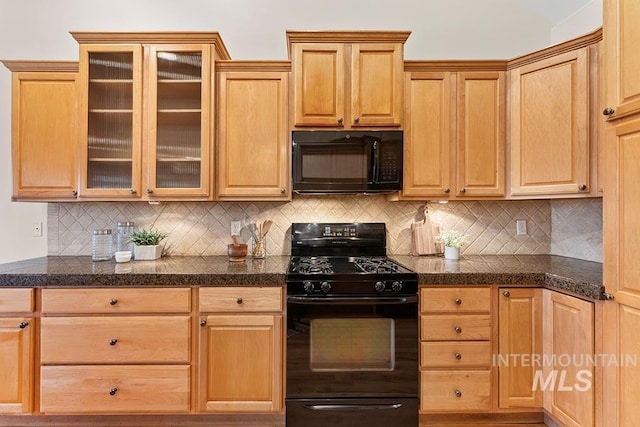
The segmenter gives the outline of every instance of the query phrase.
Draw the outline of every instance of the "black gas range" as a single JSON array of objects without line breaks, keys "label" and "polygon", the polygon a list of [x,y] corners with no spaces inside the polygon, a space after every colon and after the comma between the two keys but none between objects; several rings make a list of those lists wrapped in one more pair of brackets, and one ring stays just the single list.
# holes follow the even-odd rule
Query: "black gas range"
[{"label": "black gas range", "polygon": [[286,381],[286,427],[354,426],[381,427],[396,425],[411,427],[418,425],[418,401],[419,379],[418,356],[418,281],[415,273],[386,256],[386,226],[382,223],[294,223],[291,232],[292,252],[287,278],[287,358]]},{"label": "black gas range", "polygon": [[341,296],[352,295],[416,295],[418,286],[417,274],[386,256],[386,227],[384,223],[294,223],[291,228],[292,253],[287,278],[287,295]]}]

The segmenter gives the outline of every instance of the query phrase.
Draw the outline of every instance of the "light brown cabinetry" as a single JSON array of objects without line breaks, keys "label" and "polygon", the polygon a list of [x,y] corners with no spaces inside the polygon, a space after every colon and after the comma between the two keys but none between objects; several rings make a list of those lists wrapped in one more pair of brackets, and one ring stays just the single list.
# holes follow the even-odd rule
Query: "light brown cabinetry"
[{"label": "light brown cabinetry", "polygon": [[[595,353],[594,334],[594,303],[549,290],[543,290],[543,316],[544,320],[543,331],[544,340],[543,347],[545,359],[551,362],[544,365],[544,379],[551,382],[543,392],[544,408],[555,420],[568,427],[585,427],[594,425],[594,412],[595,382],[593,357]],[[572,363],[566,363],[568,358]]]},{"label": "light brown cabinetry", "polygon": [[421,386],[420,413],[490,412],[492,406],[491,379],[491,291],[489,287],[469,288],[437,288],[423,287],[420,291],[420,318],[421,352],[420,370]]},{"label": "light brown cabinetry", "polygon": [[[601,107],[609,117],[605,125],[603,221],[603,240],[604,256],[603,281],[612,300],[604,303],[604,353],[612,355],[619,360],[640,354],[640,341],[636,338],[640,328],[640,272],[637,267],[636,257],[640,248],[640,223],[638,219],[640,179],[640,78],[638,71],[640,64],[640,53],[637,48],[640,35],[634,25],[640,18],[640,9],[637,2],[632,0],[605,0],[604,5],[603,30],[604,34],[605,92]],[[604,366],[603,413],[604,426],[629,427],[640,423],[640,408],[636,402],[640,391],[640,367],[628,364],[608,364]]]},{"label": "light brown cabinetry", "polygon": [[[505,100],[505,71],[430,71],[442,67],[440,63],[424,62],[407,62],[405,68],[405,95],[407,100],[405,110],[405,133],[404,186],[401,197],[406,199],[430,197],[444,199],[472,197],[505,197]],[[506,68],[506,61],[494,66]]]},{"label": "light brown cabinetry", "polygon": [[411,32],[389,31],[348,31],[302,32],[287,31],[289,54],[293,64],[294,95],[293,100],[293,125],[303,127],[336,127],[340,128],[363,127],[402,127],[403,120],[403,45]]},{"label": "light brown cabinetry", "polygon": [[499,288],[499,294],[498,314],[499,320],[499,408],[542,408],[542,391],[534,386],[536,371],[542,369],[541,364],[537,365],[534,360],[539,361],[543,351],[542,306],[542,288]]},{"label": "light brown cabinetry", "polygon": [[34,327],[34,289],[0,289],[0,414],[17,414],[28,413],[32,412],[33,400],[34,357],[33,351]]},{"label": "light brown cabinetry", "polygon": [[587,46],[530,63],[510,70],[511,195],[572,194],[590,194],[590,156],[589,105],[590,77],[589,73],[590,51]]},{"label": "light brown cabinetry", "polygon": [[217,200],[287,200],[291,199],[290,148],[288,110],[288,83],[291,65],[289,61],[276,62],[240,61],[217,62],[218,98],[218,145],[216,174]]},{"label": "light brown cabinetry", "polygon": [[283,385],[283,288],[230,287],[226,288],[201,288],[199,292],[200,330],[198,405],[201,412],[281,412],[284,406]]},{"label": "light brown cabinetry", "polygon": [[215,59],[229,59],[218,33],[87,33],[73,32],[73,36],[80,44],[80,133],[81,137],[80,170],[80,197],[102,199],[147,199],[210,200],[212,196],[213,129],[214,95],[212,80]]},{"label": "light brown cabinetry", "polygon": [[191,368],[191,301],[189,289],[154,288],[150,289],[42,289],[40,396],[40,411],[45,414],[114,413],[186,413],[190,411]]},{"label": "light brown cabinetry", "polygon": [[12,200],[71,200],[76,198],[77,192],[78,139],[77,134],[77,90],[78,62],[30,61],[2,61],[12,73],[12,147],[13,191]]}]

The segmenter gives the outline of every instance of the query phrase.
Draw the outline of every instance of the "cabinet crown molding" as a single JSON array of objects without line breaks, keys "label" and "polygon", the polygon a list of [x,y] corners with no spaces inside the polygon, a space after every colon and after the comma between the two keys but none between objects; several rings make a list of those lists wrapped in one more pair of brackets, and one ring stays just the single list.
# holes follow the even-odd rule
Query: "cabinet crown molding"
[{"label": "cabinet crown molding", "polygon": [[467,71],[471,72],[484,71],[506,71],[508,62],[507,60],[404,60],[404,70],[411,72],[440,72],[444,71],[451,72],[463,72]]},{"label": "cabinet crown molding", "polygon": [[287,30],[286,33],[289,53],[291,53],[291,43],[319,43],[323,42],[334,43],[358,43],[362,42],[377,43],[405,43],[412,31],[388,30],[381,31],[379,30],[344,30],[330,31],[326,30],[316,31],[301,31]]},{"label": "cabinet crown molding", "polygon": [[226,71],[225,72],[241,71],[245,72],[250,71],[285,72],[291,72],[291,61],[287,60],[274,61],[272,60],[222,60],[215,62],[216,72]]},{"label": "cabinet crown molding", "polygon": [[79,65],[78,61],[54,61],[32,60],[0,60],[4,64],[6,68],[13,72],[64,72],[77,73],[79,70]]},{"label": "cabinet crown molding", "polygon": [[146,44],[186,44],[190,43],[207,44],[214,44],[217,59],[232,59],[219,33],[217,32],[173,32],[169,31],[155,32],[96,32],[70,31],[70,33],[77,42],[81,44],[131,44],[135,43]]}]

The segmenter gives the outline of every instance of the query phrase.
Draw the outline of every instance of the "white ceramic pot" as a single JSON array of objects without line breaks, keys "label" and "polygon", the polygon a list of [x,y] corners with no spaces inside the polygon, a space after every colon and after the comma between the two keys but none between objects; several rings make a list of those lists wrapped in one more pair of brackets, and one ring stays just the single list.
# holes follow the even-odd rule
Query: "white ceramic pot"
[{"label": "white ceramic pot", "polygon": [[162,252],[162,245],[156,245],[142,246],[134,245],[134,260],[151,260],[160,259]]},{"label": "white ceramic pot", "polygon": [[444,255],[445,259],[456,260],[458,260],[460,256],[460,248],[458,247],[445,247],[444,251]]}]

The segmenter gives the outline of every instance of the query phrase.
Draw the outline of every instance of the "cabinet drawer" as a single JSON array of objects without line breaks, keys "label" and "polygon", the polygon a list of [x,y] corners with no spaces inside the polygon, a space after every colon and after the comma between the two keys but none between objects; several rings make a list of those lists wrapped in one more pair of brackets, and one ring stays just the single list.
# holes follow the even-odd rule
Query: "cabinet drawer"
[{"label": "cabinet drawer", "polygon": [[420,359],[422,368],[482,368],[489,368],[491,365],[491,360],[492,354],[490,341],[449,341],[445,342],[422,342]]},{"label": "cabinet drawer", "polygon": [[190,348],[190,316],[119,316],[117,317],[42,317],[41,322],[41,358],[43,364],[94,363],[152,363],[189,362]]},{"label": "cabinet drawer", "polygon": [[40,408],[43,413],[130,413],[153,412],[188,412],[190,408],[190,366],[170,365],[157,365],[155,366],[42,366],[41,371],[41,387]]},{"label": "cabinet drawer", "polygon": [[490,395],[490,371],[421,371],[421,411],[437,412],[442,411],[489,411],[491,406]]},{"label": "cabinet drawer", "polygon": [[491,336],[491,322],[489,313],[480,315],[421,315],[421,339],[428,341],[467,340],[477,341],[482,340],[490,340]]},{"label": "cabinet drawer", "polygon": [[491,304],[491,295],[490,288],[486,287],[480,288],[423,288],[420,292],[420,302],[421,312],[431,313],[436,312],[489,312]]},{"label": "cabinet drawer", "polygon": [[276,287],[226,287],[222,288],[200,288],[199,298],[200,312],[247,312],[282,311],[282,304],[283,292],[282,288]]},{"label": "cabinet drawer", "polygon": [[108,289],[42,289],[42,311],[47,314],[60,313],[78,314],[101,313],[188,313],[190,309],[190,289],[152,288],[138,289],[116,288]]},{"label": "cabinet drawer", "polygon": [[20,288],[8,289],[0,289],[0,313],[21,312],[33,312],[34,289],[30,288]]}]

